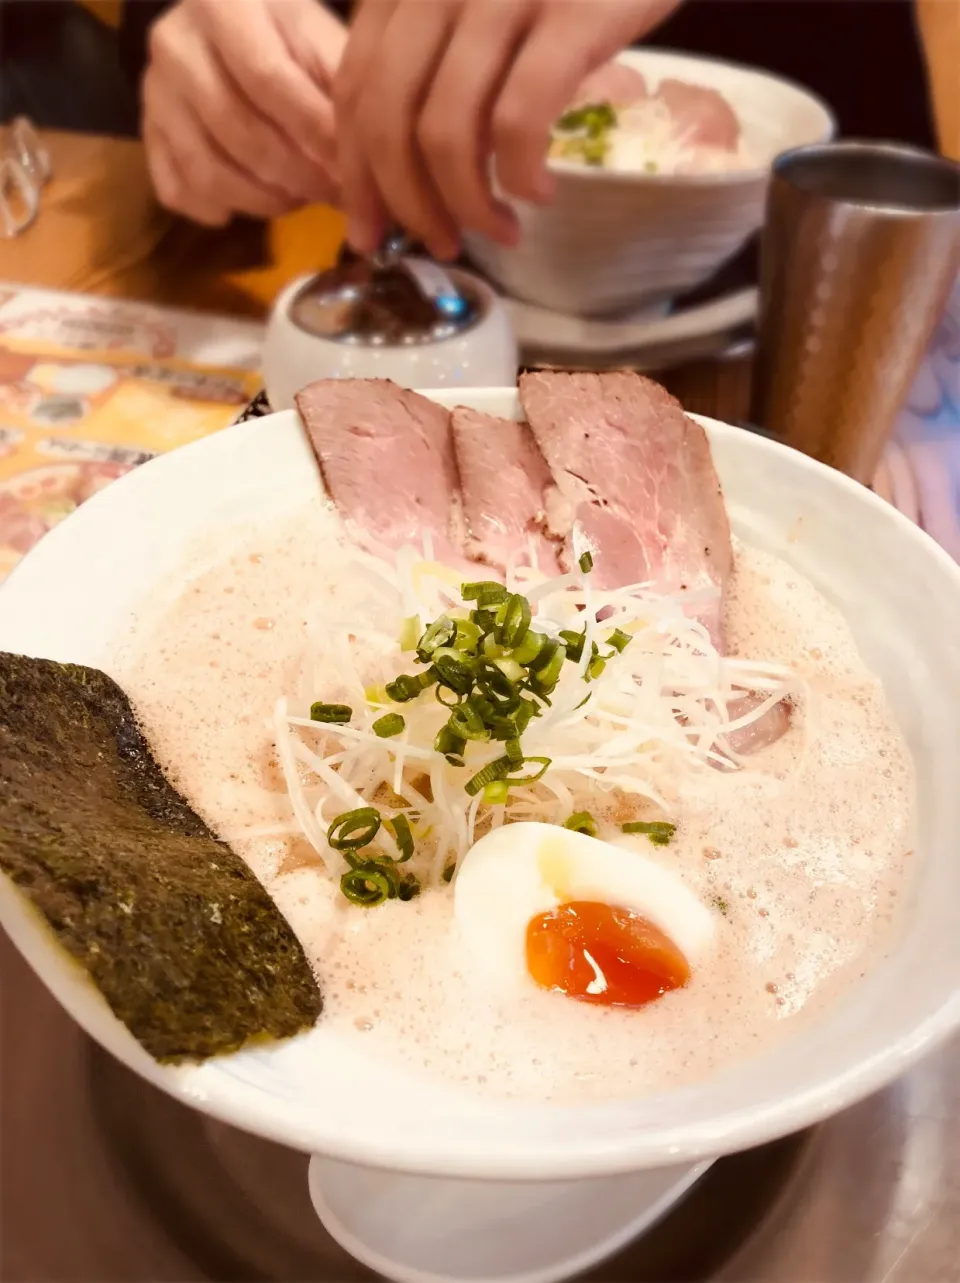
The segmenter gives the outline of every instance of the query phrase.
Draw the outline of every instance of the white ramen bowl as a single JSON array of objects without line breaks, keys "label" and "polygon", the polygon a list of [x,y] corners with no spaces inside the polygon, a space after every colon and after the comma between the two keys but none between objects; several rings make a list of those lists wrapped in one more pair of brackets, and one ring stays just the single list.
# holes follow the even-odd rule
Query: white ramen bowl
[{"label": "white ramen bowl", "polygon": [[[774,1049],[680,1090],[578,1107],[492,1100],[384,1062],[323,1024],[285,1044],[178,1069],[158,1065],[142,1050],[73,964],[68,962],[6,879],[0,878],[0,922],[38,976],[86,1032],[133,1071],[176,1098],[221,1120],[318,1156],[313,1175],[330,1190],[347,1188],[339,1161],[382,1169],[351,1178],[367,1185],[351,1206],[372,1208],[422,1246],[424,1239],[400,1194],[394,1215],[368,1182],[385,1182],[384,1172],[408,1174],[386,1189],[403,1190],[423,1213],[423,1177],[469,1177],[469,1216],[479,1216],[475,1181],[564,1182],[529,1186],[529,1196],[543,1212],[546,1188],[569,1200],[572,1180],[621,1174],[614,1185],[651,1206],[617,1209],[614,1225],[585,1216],[583,1234],[604,1244],[572,1243],[563,1269],[525,1267],[483,1276],[543,1281],[587,1265],[631,1228],[649,1222],[666,1195],[687,1185],[697,1171],[676,1168],[750,1147],[815,1123],[889,1083],[960,1025],[960,857],[960,737],[957,733],[960,679],[960,569],[934,542],[889,505],[848,478],[782,446],[718,422],[704,419],[735,533],[791,563],[844,611],[867,664],[880,676],[918,768],[919,824],[915,880],[890,955],[819,1019],[802,1022]],[[284,412],[232,428],[150,462],[94,497],[41,541],[0,590],[0,649],[99,667],[138,605],[179,568],[197,536],[281,514],[321,493],[319,473],[295,412]],[[364,1248],[356,1227],[344,1226],[342,1206],[326,1223],[354,1252],[401,1280],[461,1277],[454,1269],[388,1268],[390,1252]],[[519,411],[515,389],[428,392],[435,400],[515,417]],[[583,1181],[584,1198],[601,1199],[608,1214],[610,1181]],[[532,1210],[525,1223],[541,1245],[548,1239]],[[499,1188],[513,1211],[524,1202],[513,1186]],[[400,1099],[403,1109],[366,1108],[364,1103]],[[469,1233],[449,1210],[445,1218],[469,1244]],[[329,1212],[330,1198],[315,1188],[315,1203]],[[658,1168],[674,1168],[663,1181],[649,1180]]]},{"label": "white ramen bowl", "polygon": [[723,92],[741,120],[744,142],[757,159],[756,167],[730,172],[689,175],[623,173],[558,161],[550,162],[557,184],[556,197],[548,207],[514,202],[523,235],[519,245],[509,249],[475,233],[464,238],[471,258],[510,296],[564,313],[591,317],[661,303],[702,283],[739,250],[761,224],[770,164],[779,152],[807,143],[828,141],[836,126],[829,109],[811,92],[762,71],[708,59],[651,50],[625,52],[619,60],[642,71],[652,90],[665,78],[678,78]]}]

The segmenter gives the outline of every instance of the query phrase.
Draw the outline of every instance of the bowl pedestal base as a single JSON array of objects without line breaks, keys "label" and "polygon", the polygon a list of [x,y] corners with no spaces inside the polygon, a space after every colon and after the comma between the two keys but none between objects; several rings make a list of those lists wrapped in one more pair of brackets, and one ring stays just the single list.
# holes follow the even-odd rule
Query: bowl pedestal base
[{"label": "bowl pedestal base", "polygon": [[356,1259],[396,1283],[558,1283],[599,1263],[655,1224],[705,1172],[710,1163],[686,1164],[588,1180],[514,1183],[413,1176],[384,1172],[314,1156],[308,1169],[312,1203],[328,1234]]}]

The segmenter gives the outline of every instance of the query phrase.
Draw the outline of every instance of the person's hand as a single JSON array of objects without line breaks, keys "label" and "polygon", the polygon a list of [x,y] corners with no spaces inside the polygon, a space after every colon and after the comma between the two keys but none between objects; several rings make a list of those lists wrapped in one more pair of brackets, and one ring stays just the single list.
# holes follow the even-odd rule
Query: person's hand
[{"label": "person's hand", "polygon": [[438,258],[457,254],[461,229],[476,230],[509,245],[519,234],[514,214],[493,195],[489,162],[492,155],[502,191],[525,201],[549,202],[553,189],[546,163],[551,128],[584,76],[657,24],[680,0],[362,0],[334,86],[343,206],[348,216],[350,242],[362,253],[374,252],[390,219],[420,238]]},{"label": "person's hand", "polygon": [[331,199],[338,187],[330,85],[346,41],[345,27],[316,0],[180,0],[151,28],[149,65],[143,83],[143,133],[151,179],[162,204],[205,225],[223,225],[235,212],[269,218],[306,203]]}]

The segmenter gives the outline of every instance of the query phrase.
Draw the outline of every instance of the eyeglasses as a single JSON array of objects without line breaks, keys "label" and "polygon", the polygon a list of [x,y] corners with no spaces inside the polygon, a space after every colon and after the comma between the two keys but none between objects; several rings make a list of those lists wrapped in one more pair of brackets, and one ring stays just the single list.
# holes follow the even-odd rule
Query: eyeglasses
[{"label": "eyeglasses", "polygon": [[0,234],[6,238],[15,237],[33,223],[39,210],[41,190],[51,175],[51,162],[49,152],[43,145],[32,123],[25,117],[17,117],[10,127],[0,159]]}]

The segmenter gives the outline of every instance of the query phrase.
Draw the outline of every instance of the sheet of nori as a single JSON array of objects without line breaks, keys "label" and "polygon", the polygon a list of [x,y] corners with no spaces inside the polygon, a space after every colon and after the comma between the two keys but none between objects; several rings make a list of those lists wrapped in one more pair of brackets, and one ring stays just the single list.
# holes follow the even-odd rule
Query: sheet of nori
[{"label": "sheet of nori", "polygon": [[321,1009],[321,994],[295,934],[254,875],[230,848],[215,837],[167,780],[152,756],[127,696],[112,679],[94,669],[0,653],[0,867],[40,912],[59,942],[88,972],[116,1015],[154,1058],[165,1063],[200,1059],[236,1050],[252,1040],[288,1037],[313,1024]]}]

